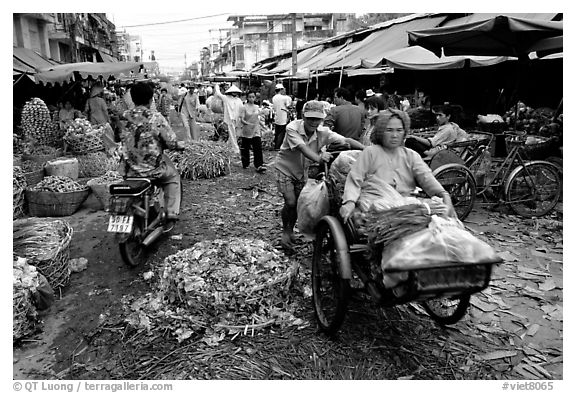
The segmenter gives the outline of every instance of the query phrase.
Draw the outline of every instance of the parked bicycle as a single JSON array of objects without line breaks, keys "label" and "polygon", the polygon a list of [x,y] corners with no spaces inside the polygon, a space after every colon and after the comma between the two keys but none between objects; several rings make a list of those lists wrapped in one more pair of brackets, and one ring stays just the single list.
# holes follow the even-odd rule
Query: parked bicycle
[{"label": "parked bicycle", "polygon": [[[484,203],[493,203],[494,199],[509,206],[517,214],[524,217],[539,217],[547,214],[554,209],[560,198],[562,191],[562,178],[560,172],[556,166],[548,161],[539,160],[529,161],[525,152],[527,139],[526,134],[506,133],[507,156],[503,158],[492,158],[490,167],[485,168],[482,164],[492,141],[483,144],[472,149],[457,143],[448,146],[446,152],[440,152],[449,156],[458,162],[441,165],[433,170],[434,175],[453,197],[454,205],[462,220],[461,213],[469,213],[476,197],[481,197]],[[431,166],[435,159],[432,157]],[[457,151],[461,147],[465,148]]]}]

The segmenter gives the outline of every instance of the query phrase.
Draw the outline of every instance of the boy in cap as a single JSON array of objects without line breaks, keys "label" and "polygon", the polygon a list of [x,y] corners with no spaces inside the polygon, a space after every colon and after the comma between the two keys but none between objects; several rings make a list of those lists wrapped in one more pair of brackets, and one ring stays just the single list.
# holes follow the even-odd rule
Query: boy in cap
[{"label": "boy in cap", "polygon": [[293,233],[293,229],[297,219],[297,200],[307,180],[307,170],[311,162],[321,163],[330,161],[332,157],[330,153],[321,151],[322,147],[334,142],[347,142],[352,149],[362,150],[364,146],[360,143],[350,138],[346,138],[321,125],[326,115],[321,101],[307,101],[303,108],[303,118],[293,121],[287,125],[285,138],[282,143],[275,163],[277,178],[277,186],[284,199],[284,206],[281,212],[283,227],[281,242],[282,247],[289,251],[293,251],[295,238]]},{"label": "boy in cap", "polygon": [[273,108],[275,115],[275,128],[274,149],[278,150],[282,144],[286,131],[286,126],[288,122],[289,109],[292,104],[292,99],[285,94],[285,87],[281,84],[277,84],[275,87],[276,95],[273,96],[272,101]]}]

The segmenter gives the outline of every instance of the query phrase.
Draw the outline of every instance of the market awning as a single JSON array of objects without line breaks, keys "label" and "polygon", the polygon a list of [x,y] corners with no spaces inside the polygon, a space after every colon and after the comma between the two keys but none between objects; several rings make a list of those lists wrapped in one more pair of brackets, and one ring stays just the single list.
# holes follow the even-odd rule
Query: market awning
[{"label": "market awning", "polygon": [[363,75],[363,76],[368,75],[379,75],[387,73],[393,73],[394,70],[391,68],[386,66],[386,67],[367,68],[363,68],[348,70],[346,72],[347,76],[350,77],[358,76]]},{"label": "market awning", "polygon": [[397,69],[418,70],[439,70],[463,68],[467,66],[472,67],[479,67],[493,65],[509,60],[510,58],[503,56],[443,56],[439,58],[432,52],[421,47],[417,46],[413,46],[390,51],[383,55],[383,62],[389,66]]},{"label": "market awning", "polygon": [[38,82],[49,83],[60,83],[73,80],[75,72],[79,73],[84,80],[90,76],[95,79],[101,76],[106,80],[111,76],[129,75],[131,72],[138,73],[144,63],[139,62],[98,63],[85,62],[79,63],[71,63],[54,66],[44,69],[35,75]]},{"label": "market awning", "polygon": [[59,64],[57,61],[50,60],[39,54],[35,51],[27,48],[19,47],[13,47],[13,70],[18,72],[25,73],[34,73],[41,69],[45,67],[50,67]]},{"label": "market awning", "polygon": [[448,21],[443,24],[442,27],[446,27],[469,23],[482,21],[490,19],[500,15],[517,18],[536,20],[542,20],[551,21],[559,14],[555,13],[475,13],[470,15]]},{"label": "market awning", "polygon": [[393,24],[383,29],[376,31],[365,38],[354,47],[354,50],[347,53],[345,58],[343,57],[330,65],[330,68],[338,68],[343,66],[345,68],[356,68],[361,66],[362,60],[376,64],[381,61],[383,54],[391,50],[406,47],[408,46],[408,38],[407,31],[410,30],[431,28],[437,26],[446,19],[446,16],[438,16],[436,17],[425,17],[417,19],[413,19],[402,23]]},{"label": "market awning", "polygon": [[255,72],[259,72],[264,73],[268,72],[270,66],[271,67],[272,67],[279,61],[275,60],[273,61],[266,62],[255,66],[255,67],[250,70],[250,72],[254,73]]},{"label": "market awning", "polygon": [[410,45],[418,45],[432,51],[439,57],[443,53],[450,56],[455,55],[519,56],[527,56],[533,50],[532,46],[545,39],[563,36],[563,21],[553,21],[515,18],[504,15],[499,15],[491,19],[475,22],[431,29],[413,30],[408,32]]},{"label": "market awning", "polygon": [[[322,46],[316,46],[300,51],[297,55],[297,62],[298,68],[299,70],[303,69],[302,64],[305,64],[322,50]],[[290,56],[280,61],[274,68],[273,68],[268,71],[270,73],[283,73],[291,70],[292,66],[292,57]]]}]

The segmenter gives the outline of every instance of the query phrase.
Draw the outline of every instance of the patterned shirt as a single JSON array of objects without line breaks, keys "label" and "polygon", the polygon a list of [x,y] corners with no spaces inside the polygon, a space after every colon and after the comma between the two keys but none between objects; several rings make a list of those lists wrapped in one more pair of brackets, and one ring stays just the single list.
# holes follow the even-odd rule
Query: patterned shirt
[{"label": "patterned shirt", "polygon": [[124,112],[124,117],[127,121],[126,127],[121,133],[122,146],[121,147],[121,155],[123,160],[132,172],[139,176],[153,176],[157,174],[162,158],[163,153],[165,148],[175,148],[177,141],[176,135],[165,118],[158,112],[154,112],[144,106],[139,106],[135,108]]}]

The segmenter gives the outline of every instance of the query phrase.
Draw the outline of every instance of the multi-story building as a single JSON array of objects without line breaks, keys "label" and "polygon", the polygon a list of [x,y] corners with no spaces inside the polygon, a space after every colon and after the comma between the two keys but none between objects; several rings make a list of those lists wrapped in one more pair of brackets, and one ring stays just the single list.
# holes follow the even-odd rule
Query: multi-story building
[{"label": "multi-story building", "polygon": [[13,13],[13,45],[34,50],[47,57],[62,62],[80,62],[84,61],[99,62],[105,62],[117,61],[119,56],[114,24],[107,19],[105,13]]},{"label": "multi-story building", "polygon": [[233,22],[233,27],[225,40],[220,39],[218,44],[219,54],[213,58],[215,70],[233,69],[238,70],[249,70],[252,65],[260,60],[278,55],[292,49],[293,34],[296,35],[296,44],[298,48],[321,41],[327,38],[352,30],[351,24],[354,14],[321,13],[298,13],[296,14],[245,15],[230,16],[227,20]]}]

